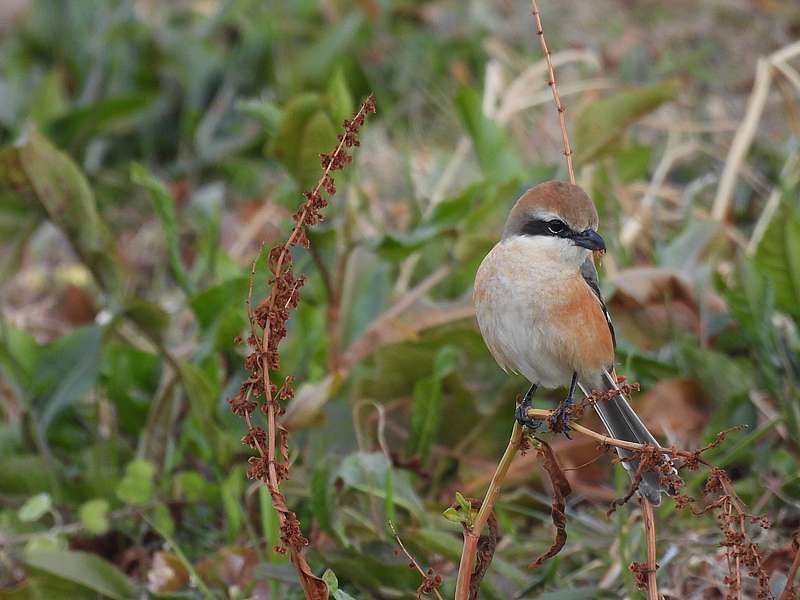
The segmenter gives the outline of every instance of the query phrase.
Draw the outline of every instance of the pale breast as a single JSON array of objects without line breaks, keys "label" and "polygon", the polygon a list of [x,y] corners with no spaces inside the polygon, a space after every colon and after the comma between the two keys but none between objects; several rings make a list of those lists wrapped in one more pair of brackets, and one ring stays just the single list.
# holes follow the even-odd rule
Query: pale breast
[{"label": "pale breast", "polygon": [[546,387],[558,387],[568,384],[573,372],[578,371],[581,378],[592,379],[594,370],[609,366],[613,361],[613,343],[599,303],[578,272],[572,273],[554,258],[548,259],[548,247],[529,238],[512,238],[496,245],[479,267],[475,283],[474,300],[479,328],[491,353],[502,368],[522,374],[530,381]]}]

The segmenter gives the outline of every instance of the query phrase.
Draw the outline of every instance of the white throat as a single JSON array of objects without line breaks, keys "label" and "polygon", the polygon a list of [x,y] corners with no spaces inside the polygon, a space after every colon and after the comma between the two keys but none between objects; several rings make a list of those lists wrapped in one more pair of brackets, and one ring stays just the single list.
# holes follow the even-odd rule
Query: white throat
[{"label": "white throat", "polygon": [[560,265],[569,270],[579,270],[586,259],[591,253],[588,249],[575,245],[571,240],[553,236],[545,236],[513,235],[503,240],[503,244],[509,244],[519,248],[531,257],[535,256],[537,261]]}]

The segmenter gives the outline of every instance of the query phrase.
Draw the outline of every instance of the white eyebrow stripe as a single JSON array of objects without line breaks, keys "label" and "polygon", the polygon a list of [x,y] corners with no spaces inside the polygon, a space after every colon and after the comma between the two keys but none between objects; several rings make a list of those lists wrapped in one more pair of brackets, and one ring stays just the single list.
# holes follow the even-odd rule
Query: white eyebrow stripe
[{"label": "white eyebrow stripe", "polygon": [[540,209],[536,209],[530,213],[530,216],[536,219],[543,220],[558,220],[563,221],[562,217],[554,213]]}]

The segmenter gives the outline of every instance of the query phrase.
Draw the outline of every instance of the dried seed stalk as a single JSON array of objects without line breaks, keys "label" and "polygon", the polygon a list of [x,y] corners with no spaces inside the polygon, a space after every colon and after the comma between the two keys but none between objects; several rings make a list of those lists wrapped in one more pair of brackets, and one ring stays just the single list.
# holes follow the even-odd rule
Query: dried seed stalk
[{"label": "dried seed stalk", "polygon": [[[288,508],[285,497],[280,490],[280,483],[288,478],[289,458],[287,431],[277,420],[285,412],[281,402],[293,397],[293,379],[288,375],[279,388],[270,381],[270,372],[278,369],[280,364],[279,344],[287,334],[286,325],[291,311],[299,304],[299,290],[305,282],[304,275],[294,276],[291,248],[295,246],[310,247],[304,228],[318,224],[323,218],[321,211],[328,203],[321,191],[332,197],[337,190],[331,172],[341,169],[353,160],[348,150],[359,145],[358,132],[367,115],[375,112],[374,96],[369,96],[351,119],[344,122],[344,133],[338,136],[338,144],[333,152],[321,155],[323,173],[315,188],[303,194],[306,200],[292,216],[295,225],[286,241],[272,248],[268,254],[269,284],[271,288],[269,295],[254,308],[252,298],[257,257],[252,266],[247,304],[251,331],[247,341],[252,350],[245,360],[245,366],[250,374],[234,397],[229,400],[230,409],[245,420],[248,430],[241,442],[257,450],[257,454],[249,459],[248,477],[262,481],[266,484],[279,518],[281,544],[275,551],[289,552],[307,599],[328,599],[327,585],[316,576],[301,553],[309,541],[303,536],[297,515]],[[267,430],[253,424],[253,414],[258,407],[267,419]],[[258,398],[264,399],[259,407]]]}]

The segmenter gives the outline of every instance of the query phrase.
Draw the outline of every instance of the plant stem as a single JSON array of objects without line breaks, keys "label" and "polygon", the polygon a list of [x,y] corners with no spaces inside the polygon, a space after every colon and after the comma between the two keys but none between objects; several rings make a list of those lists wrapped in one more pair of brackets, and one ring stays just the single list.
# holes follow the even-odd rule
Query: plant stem
[{"label": "plant stem", "polygon": [[794,595],[793,591],[794,589],[793,583],[799,568],[800,568],[800,537],[796,537],[793,546],[795,549],[795,555],[787,576],[787,580],[784,588],[778,600],[791,600]]},{"label": "plant stem", "polygon": [[573,167],[572,156],[573,153],[571,149],[567,130],[565,114],[565,108],[562,103],[558,92],[556,78],[551,59],[551,53],[545,40],[541,16],[536,0],[532,0],[532,13],[536,21],[537,33],[547,65],[549,78],[548,83],[551,89],[556,109],[558,114],[560,127],[562,135],[562,140],[570,183],[575,184],[576,181]]},{"label": "plant stem", "polygon": [[467,600],[469,596],[471,577],[479,539],[482,530],[488,520],[510,466],[521,445],[523,437],[523,427],[515,420],[511,435],[506,449],[496,469],[472,528],[465,528],[464,535],[464,545],[460,562],[456,587],[455,600]]},{"label": "plant stem", "polygon": [[657,587],[656,538],[655,521],[653,507],[649,500],[641,496],[639,499],[642,507],[647,551],[647,596],[648,600],[661,600]]}]

